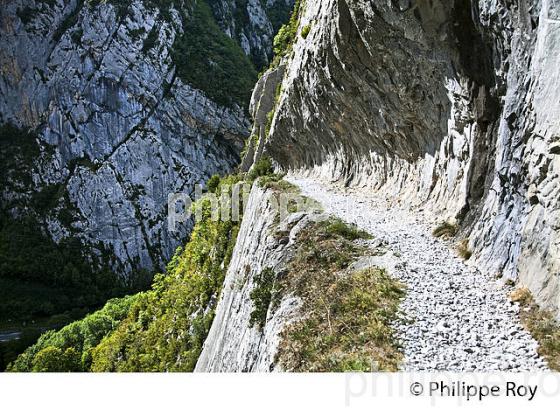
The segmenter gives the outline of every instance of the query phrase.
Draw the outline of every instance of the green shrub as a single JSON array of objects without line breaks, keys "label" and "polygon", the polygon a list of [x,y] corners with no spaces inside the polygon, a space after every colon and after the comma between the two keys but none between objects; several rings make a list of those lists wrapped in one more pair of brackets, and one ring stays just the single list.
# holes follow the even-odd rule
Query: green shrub
[{"label": "green shrub", "polygon": [[290,53],[292,49],[295,40],[299,25],[300,12],[302,8],[302,4],[301,0],[296,0],[292,14],[289,21],[280,28],[273,42],[273,48],[275,56],[275,61],[273,65],[277,64],[280,59]]},{"label": "green shrub", "polygon": [[292,7],[283,1],[276,1],[269,6],[266,11],[268,17],[272,25],[274,32],[278,32],[282,25],[286,23],[290,18],[292,11]]},{"label": "green shrub", "polygon": [[32,372],[77,372],[81,370],[81,363],[80,356],[76,350],[71,347],[64,350],[53,346],[48,346],[37,353],[32,362]]},{"label": "green shrub", "polygon": [[272,293],[274,285],[275,275],[273,268],[265,268],[255,279],[255,287],[249,295],[254,307],[250,317],[250,326],[252,327],[256,325],[259,329],[263,328],[266,322],[267,314],[272,298]]},{"label": "green shrub", "polygon": [[143,44],[142,51],[145,54],[149,52],[152,48],[156,47],[159,43],[159,28],[158,24],[154,24],[154,25],[148,34],[148,35],[144,40]]},{"label": "green shrub", "polygon": [[302,38],[306,39],[310,33],[311,27],[310,25],[303,26],[301,34]]},{"label": "green shrub", "polygon": [[209,180],[207,183],[207,188],[208,192],[215,193],[216,193],[220,184],[221,179],[219,175],[213,175]]},{"label": "green shrub", "polygon": [[81,28],[79,28],[71,32],[71,37],[72,41],[76,44],[81,45],[82,38],[83,34],[83,29]]},{"label": "green shrub", "polygon": [[141,27],[137,29],[133,29],[129,31],[129,34],[132,39],[136,40],[142,37],[146,32],[145,28],[143,27]]},{"label": "green shrub", "polygon": [[359,239],[372,239],[372,236],[368,233],[364,231],[360,230],[354,225],[348,224],[337,218],[331,218],[331,219],[322,223],[325,227],[325,232],[331,235],[337,235],[349,240],[353,241]]},{"label": "green shrub", "polygon": [[25,129],[20,129],[8,123],[0,126],[0,182],[3,187],[11,186],[15,190],[15,184],[29,186],[32,182],[29,174],[31,173],[32,161],[39,156],[41,152],[36,133]]},{"label": "green shrub", "polygon": [[265,135],[267,139],[269,135],[272,128],[273,120],[274,122],[274,117],[276,110],[276,103],[275,105],[271,111],[267,113],[266,117],[265,134]]},{"label": "green shrub", "polygon": [[74,26],[78,21],[80,13],[84,5],[84,0],[78,0],[75,8],[67,15],[56,29],[53,35],[53,40],[56,42],[60,41],[61,38],[67,30]]},{"label": "green shrub", "polygon": [[37,16],[38,10],[32,8],[28,6],[26,6],[21,9],[17,9],[16,14],[20,19],[24,25],[26,25],[33,21],[36,16]]},{"label": "green shrub", "polygon": [[271,159],[265,156],[258,160],[252,167],[248,175],[249,181],[253,181],[260,177],[267,176],[274,174],[274,170]]},{"label": "green shrub", "polygon": [[299,194],[300,192],[299,188],[296,186],[283,179],[285,175],[283,174],[275,174],[277,173],[268,175],[259,178],[259,186],[266,189],[272,189],[278,192],[283,192],[285,193],[290,192],[295,194]]}]

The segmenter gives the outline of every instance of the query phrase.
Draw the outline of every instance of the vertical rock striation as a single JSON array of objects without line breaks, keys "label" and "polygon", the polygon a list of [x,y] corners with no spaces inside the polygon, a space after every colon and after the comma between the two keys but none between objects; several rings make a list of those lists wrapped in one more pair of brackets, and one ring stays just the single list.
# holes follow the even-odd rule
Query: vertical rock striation
[{"label": "vertical rock striation", "polygon": [[234,0],[230,1],[218,0],[210,0],[210,4],[220,25],[228,36],[237,40],[247,55],[250,55],[256,66],[261,69],[270,62],[272,55],[272,44],[275,34],[283,23],[287,21],[295,0]]},{"label": "vertical rock striation", "polygon": [[[275,223],[278,208],[273,205],[273,191],[260,188],[257,183],[253,187],[246,208],[237,241],[224,283],[215,318],[196,367],[197,372],[228,372],[273,371],[276,366],[275,358],[281,338],[281,333],[287,323],[297,317],[297,311],[300,303],[298,298],[289,296],[282,298],[276,309],[268,309],[265,327],[261,329],[256,325],[251,326],[251,314],[254,308],[250,293],[256,288],[256,279],[267,269],[272,269],[277,275],[286,270],[295,240],[295,233],[308,223],[311,216],[299,213],[291,215],[289,221],[284,221],[283,227]],[[289,226],[293,234],[289,234],[287,241],[282,241],[276,234]]]}]

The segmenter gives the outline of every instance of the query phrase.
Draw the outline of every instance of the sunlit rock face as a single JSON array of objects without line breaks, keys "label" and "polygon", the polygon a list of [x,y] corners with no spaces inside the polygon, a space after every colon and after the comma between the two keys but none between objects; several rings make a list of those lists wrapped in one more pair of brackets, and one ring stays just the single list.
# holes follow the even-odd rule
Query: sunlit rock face
[{"label": "sunlit rock face", "polygon": [[237,40],[245,53],[251,57],[259,70],[265,68],[271,60],[272,54],[272,44],[275,34],[283,23],[287,21],[291,13],[295,0],[208,0],[219,24],[227,35]]},{"label": "sunlit rock face", "polygon": [[560,90],[560,2],[551,0],[510,2],[505,0],[485,1],[369,1],[325,0],[305,3],[293,51],[283,62],[286,72],[264,150],[281,168],[378,192],[394,202],[424,210],[434,221],[448,219],[456,221],[461,227],[460,236],[467,237],[474,254],[472,261],[485,270],[508,279],[518,279],[523,286],[528,286],[543,306],[556,309],[560,306],[559,246]]},{"label": "sunlit rock face", "polygon": [[[56,185],[60,193],[46,216],[40,217],[47,233],[57,241],[68,236],[77,237],[95,253],[106,252],[112,255],[112,269],[126,275],[134,269],[160,270],[178,245],[185,240],[190,226],[187,222],[175,233],[167,232],[167,194],[178,192],[192,193],[195,184],[203,184],[211,175],[230,173],[239,162],[239,155],[250,126],[244,107],[219,105],[203,91],[181,80],[172,57],[174,42],[184,32],[182,14],[190,10],[160,9],[154,0],[122,2],[87,2],[74,0],[22,1],[4,3],[0,12],[0,121],[36,131],[42,154],[28,164],[33,183],[25,191],[2,187],[4,207],[17,214],[15,201]],[[255,1],[249,1],[239,13],[252,21],[240,38],[227,28],[235,25],[232,13],[215,18],[250,57],[257,56],[265,64],[272,53],[273,26],[267,15],[281,2],[286,3],[289,13],[290,0],[268,1],[268,8]],[[209,0],[209,9],[229,10],[240,2],[232,0]]]},{"label": "sunlit rock face", "polygon": [[[286,271],[295,248],[297,232],[306,227],[312,219],[313,215],[302,213],[293,214],[290,219],[278,225],[277,203],[271,190],[264,190],[256,183],[251,191],[247,204],[234,251],[226,276],[222,292],[216,308],[216,315],[196,367],[196,372],[265,372],[279,370],[276,358],[281,340],[281,333],[290,322],[297,319],[301,302],[299,298],[291,294],[283,296],[274,309],[269,306],[266,321],[262,329],[255,325],[251,326],[251,315],[254,309],[251,293],[255,288],[257,279],[266,268],[280,273]],[[288,233],[284,231],[284,242],[279,234],[284,229],[289,229]]]}]

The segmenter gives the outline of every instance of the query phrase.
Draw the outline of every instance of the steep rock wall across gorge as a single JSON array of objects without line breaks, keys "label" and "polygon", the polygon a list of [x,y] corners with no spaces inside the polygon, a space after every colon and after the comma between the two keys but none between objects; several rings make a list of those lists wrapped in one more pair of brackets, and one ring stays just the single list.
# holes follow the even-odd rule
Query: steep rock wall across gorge
[{"label": "steep rock wall across gorge", "polygon": [[[290,51],[280,64],[285,71],[273,116],[269,116],[267,135],[260,143],[279,168],[376,191],[396,205],[402,203],[426,211],[434,221],[445,218],[459,225],[461,237],[467,237],[474,253],[472,261],[484,271],[527,285],[542,305],[557,311],[560,306],[559,248],[560,86],[560,2],[553,0],[440,1],[408,0],[378,2],[355,0],[304,1],[300,11],[297,34]],[[276,89],[261,86],[256,89]]]},{"label": "steep rock wall across gorge", "polygon": [[126,277],[136,269],[159,270],[185,238],[190,226],[186,223],[178,233],[168,233],[166,219],[168,194],[178,192],[191,193],[197,183],[203,184],[211,175],[228,173],[237,165],[242,147],[250,129],[246,108],[259,68],[271,58],[274,29],[289,16],[292,0],[257,1],[209,0],[168,2],[163,0],[98,1],[90,0],[8,0],[2,2],[0,13],[0,124],[2,128],[2,213],[9,219],[32,216],[34,226],[38,226],[58,243],[69,238],[75,239],[93,255],[110,260],[111,269]]}]

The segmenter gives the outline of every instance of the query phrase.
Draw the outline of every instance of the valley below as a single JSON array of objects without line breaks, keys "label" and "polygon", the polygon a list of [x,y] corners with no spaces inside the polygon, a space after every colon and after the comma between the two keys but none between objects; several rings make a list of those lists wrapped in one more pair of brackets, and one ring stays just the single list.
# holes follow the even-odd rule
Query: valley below
[{"label": "valley below", "polygon": [[12,362],[30,346],[34,344],[41,335],[50,330],[54,331],[58,330],[72,321],[78,319],[79,315],[72,318],[59,315],[55,315],[47,318],[38,318],[21,321],[22,320],[14,320],[10,322],[0,322],[0,371],[5,371],[8,364]]}]

